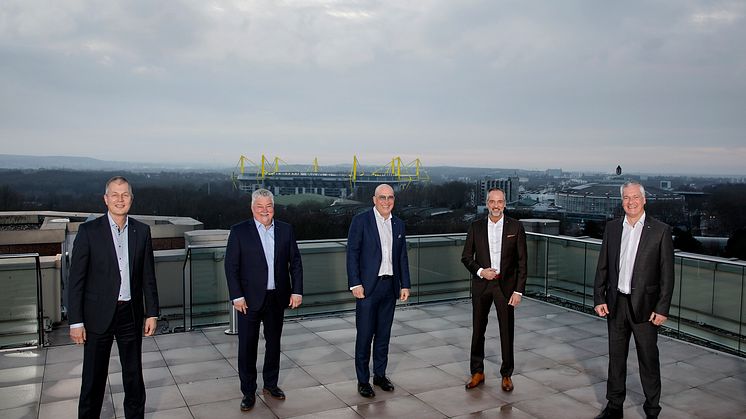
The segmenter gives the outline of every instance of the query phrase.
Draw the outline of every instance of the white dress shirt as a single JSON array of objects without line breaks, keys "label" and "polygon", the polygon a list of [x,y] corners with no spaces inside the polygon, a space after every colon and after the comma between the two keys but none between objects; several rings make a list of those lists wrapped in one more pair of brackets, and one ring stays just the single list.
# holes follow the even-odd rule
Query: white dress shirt
[{"label": "white dress shirt", "polygon": [[634,225],[629,223],[627,216],[624,217],[623,224],[623,229],[621,242],[619,272],[618,290],[625,294],[630,294],[633,270],[643,228],[645,219],[645,213],[644,213]]},{"label": "white dress shirt", "polygon": [[381,263],[378,274],[380,276],[386,275],[393,276],[393,261],[392,263],[393,248],[392,217],[390,213],[386,219],[374,208],[373,209],[377,225],[377,227],[382,253]]}]

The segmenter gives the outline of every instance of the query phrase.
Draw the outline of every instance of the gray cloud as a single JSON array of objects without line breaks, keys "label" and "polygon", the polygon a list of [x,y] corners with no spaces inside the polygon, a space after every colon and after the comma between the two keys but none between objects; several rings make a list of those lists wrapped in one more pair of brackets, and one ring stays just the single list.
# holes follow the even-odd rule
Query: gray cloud
[{"label": "gray cloud", "polygon": [[318,155],[323,165],[351,161],[353,153],[373,165],[398,154],[406,161],[419,157],[425,164],[605,170],[622,162],[625,170],[706,173],[745,173],[746,45],[745,5],[735,1],[617,2],[571,1],[288,1],[131,1],[123,2],[6,0],[0,4],[0,133],[4,153],[85,155],[109,160],[192,161],[231,164],[242,154],[258,159],[260,154],[277,155],[291,163],[309,162]]}]

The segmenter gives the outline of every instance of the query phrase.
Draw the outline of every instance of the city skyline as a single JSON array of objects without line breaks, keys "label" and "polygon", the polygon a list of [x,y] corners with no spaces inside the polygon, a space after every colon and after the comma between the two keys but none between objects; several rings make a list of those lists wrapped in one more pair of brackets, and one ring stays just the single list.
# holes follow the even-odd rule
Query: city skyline
[{"label": "city skyline", "polygon": [[318,156],[321,165],[349,164],[355,154],[366,165],[382,164],[399,155],[406,163],[419,157],[426,166],[485,167],[610,173],[619,163],[627,173],[714,175],[746,175],[746,87],[745,4],[733,1],[627,2],[620,4],[586,2],[437,1],[421,2],[336,1],[332,0],[173,2],[34,2],[10,0],[0,4],[0,132],[4,154],[83,156],[109,161],[233,166],[242,154],[257,162],[262,154],[294,164],[310,164]]}]

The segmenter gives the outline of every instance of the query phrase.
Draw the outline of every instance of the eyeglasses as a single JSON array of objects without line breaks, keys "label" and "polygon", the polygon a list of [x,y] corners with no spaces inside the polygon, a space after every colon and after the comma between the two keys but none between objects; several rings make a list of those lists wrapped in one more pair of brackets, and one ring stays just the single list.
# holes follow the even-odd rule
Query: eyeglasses
[{"label": "eyeglasses", "polygon": [[396,198],[392,195],[378,195],[376,198],[381,201],[392,201]]},{"label": "eyeglasses", "polygon": [[131,199],[132,195],[128,193],[121,193],[123,194],[115,193],[110,193],[106,195],[111,199],[115,200],[119,200],[120,198],[125,201],[127,201]]}]

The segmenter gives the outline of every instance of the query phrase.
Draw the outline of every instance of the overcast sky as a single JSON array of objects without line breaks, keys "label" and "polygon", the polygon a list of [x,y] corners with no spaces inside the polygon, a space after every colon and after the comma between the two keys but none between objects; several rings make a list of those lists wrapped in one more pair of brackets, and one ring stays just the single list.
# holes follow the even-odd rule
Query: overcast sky
[{"label": "overcast sky", "polygon": [[354,154],[364,164],[375,165],[400,155],[407,162],[419,157],[426,166],[446,165],[511,168],[613,171],[618,163],[628,172],[719,174],[746,174],[746,3],[742,1],[568,1],[424,0],[170,1],[1,0],[0,5],[0,137],[3,154],[68,155],[141,162],[194,162],[234,165],[242,154],[257,162],[262,154],[303,165],[318,157],[320,164],[351,163]]}]

